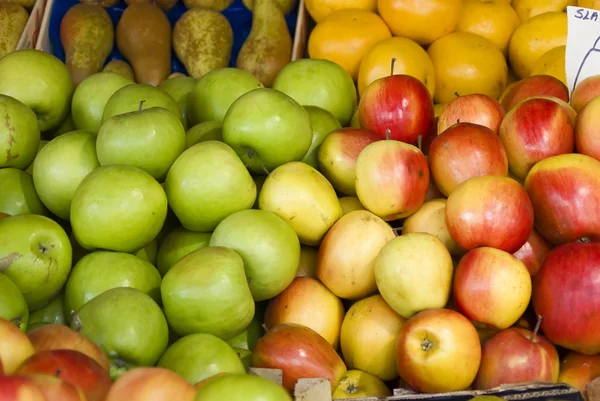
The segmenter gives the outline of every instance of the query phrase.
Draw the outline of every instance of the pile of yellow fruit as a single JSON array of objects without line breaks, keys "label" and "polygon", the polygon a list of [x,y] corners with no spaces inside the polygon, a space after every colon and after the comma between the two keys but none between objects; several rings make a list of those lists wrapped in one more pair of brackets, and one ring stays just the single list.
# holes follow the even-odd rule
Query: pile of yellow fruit
[{"label": "pile of yellow fruit", "polygon": [[429,89],[436,104],[446,104],[458,94],[482,93],[498,99],[511,82],[533,75],[545,74],[553,76],[566,83],[565,68],[565,54],[567,31],[566,6],[576,6],[600,9],[600,0],[305,0],[306,8],[316,24],[309,37],[308,53],[311,58],[328,59],[344,67],[356,82],[360,96],[371,81],[391,74],[391,59],[396,58],[393,74],[408,74],[421,80]]}]

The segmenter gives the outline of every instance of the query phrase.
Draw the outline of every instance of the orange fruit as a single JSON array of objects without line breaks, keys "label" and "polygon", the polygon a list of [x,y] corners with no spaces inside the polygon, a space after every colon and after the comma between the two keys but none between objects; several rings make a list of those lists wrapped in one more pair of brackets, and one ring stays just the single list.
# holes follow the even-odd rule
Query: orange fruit
[{"label": "orange fruit", "polygon": [[547,12],[566,11],[566,6],[575,6],[577,2],[576,0],[514,0],[512,6],[522,22],[537,15]]},{"label": "orange fruit", "polygon": [[408,38],[422,45],[429,45],[439,38],[454,31],[456,27],[460,17],[462,6],[462,0],[378,0],[378,9],[379,13],[390,28],[394,36],[399,36]]},{"label": "orange fruit", "polygon": [[305,6],[308,12],[314,21],[318,23],[324,19],[330,14],[341,9],[349,9],[353,8],[357,9],[361,9],[374,12],[377,10],[377,0],[305,0]]},{"label": "orange fruit", "polygon": [[499,49],[486,39],[474,34],[466,32],[455,32],[438,39],[429,47],[427,51],[434,65],[436,84],[434,103],[448,103],[458,95],[464,95],[476,93],[485,94],[497,100],[506,87],[508,70],[505,57]]},{"label": "orange fruit", "polygon": [[358,76],[358,71],[362,58],[374,44],[391,36],[390,30],[380,16],[372,12],[359,9],[345,9],[334,12],[317,24],[311,33],[308,42],[308,53],[310,58],[325,59],[335,62],[344,68],[355,81]]},{"label": "orange fruit", "polygon": [[457,26],[456,31],[474,33],[487,39],[495,45],[506,54],[508,50],[508,45],[513,32],[520,23],[520,21],[515,11],[506,0],[465,0],[464,3],[462,13]]},{"label": "orange fruit", "polygon": [[391,75],[391,59],[395,58],[393,74],[403,74],[410,75],[420,80],[429,90],[432,97],[435,92],[435,77],[433,65],[426,51],[419,45],[415,42],[409,39],[400,37],[392,37],[383,40],[374,45],[365,55],[362,60],[359,69],[357,84],[360,96],[369,84],[377,79]]}]

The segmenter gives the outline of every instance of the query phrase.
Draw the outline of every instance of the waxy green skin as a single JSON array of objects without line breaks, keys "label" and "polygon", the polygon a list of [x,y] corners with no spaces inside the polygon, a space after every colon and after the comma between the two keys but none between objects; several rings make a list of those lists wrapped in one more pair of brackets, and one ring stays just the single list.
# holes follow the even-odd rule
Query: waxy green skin
[{"label": "waxy green skin", "polygon": [[241,333],[234,337],[227,339],[226,342],[232,347],[252,351],[256,343],[264,334],[264,330],[261,323],[262,319],[259,315],[259,311],[255,311],[255,315],[248,327]]},{"label": "waxy green skin", "polygon": [[[47,140],[41,140],[39,144],[37,153],[40,153],[38,152],[50,142]],[[28,174],[33,175],[33,163],[25,170]]]},{"label": "waxy green skin", "polygon": [[62,135],[52,140],[40,150],[33,164],[33,180],[36,191],[44,204],[52,213],[66,221],[70,218],[71,201],[78,186],[88,174],[100,166],[96,154],[96,134],[90,131],[74,131]]},{"label": "waxy green skin", "polygon": [[13,216],[23,214],[48,215],[48,211],[40,199],[35,189],[34,182],[32,176],[24,171],[14,168],[5,168],[0,170],[0,181],[1,185],[0,196],[0,211]]},{"label": "waxy green skin", "polygon": [[97,133],[101,126],[105,106],[111,96],[120,89],[126,86],[134,84],[132,80],[119,74],[111,72],[100,72],[91,75],[82,81],[75,90],[71,103],[71,112],[74,125],[79,130],[88,130]]},{"label": "waxy green skin", "polygon": [[158,250],[156,266],[161,275],[164,276],[175,263],[185,256],[194,251],[209,246],[211,233],[200,233],[187,230],[182,227],[178,227],[167,234]]},{"label": "waxy green skin", "polygon": [[281,386],[274,382],[262,377],[253,375],[240,375],[236,374],[217,377],[213,379],[198,391],[195,401],[220,401],[224,400],[231,401],[246,401],[250,400],[271,401],[292,401],[290,394]]},{"label": "waxy green skin", "polygon": [[34,311],[48,304],[58,293],[66,281],[71,269],[72,255],[72,249],[68,236],[60,225],[51,219],[38,215],[28,214],[8,217],[0,219],[0,246],[0,271],[10,278],[17,286],[23,295],[30,311]]},{"label": "waxy green skin", "polygon": [[29,317],[29,322],[27,326],[27,331],[28,333],[42,326],[50,324],[68,325],[68,321],[66,320],[64,304],[64,294],[62,292],[57,296],[47,305],[31,313]]},{"label": "waxy green skin", "polygon": [[86,336],[100,347],[107,355],[111,364],[111,377],[115,379],[130,369],[137,366],[154,366],[167,347],[168,339],[168,326],[165,318],[160,308],[152,298],[138,289],[125,287],[120,287],[109,290],[97,296],[84,305],[74,316],[71,328]]},{"label": "waxy green skin", "polygon": [[329,112],[321,108],[314,106],[304,106],[309,115],[313,134],[311,145],[309,149],[302,160],[305,163],[319,170],[318,154],[319,148],[325,138],[331,131],[342,128],[342,127],[338,120]]},{"label": "waxy green skin", "polygon": [[19,169],[26,169],[33,161],[37,153],[41,137],[36,116],[28,107],[19,101],[11,97],[0,94],[0,168],[9,167],[13,167]]},{"label": "waxy green skin", "polygon": [[207,121],[198,124],[189,129],[186,133],[186,149],[198,143],[211,140],[222,141],[222,123],[218,121]]},{"label": "waxy green skin", "polygon": [[196,81],[195,79],[187,76],[180,76],[178,77],[170,78],[161,83],[158,87],[166,92],[174,98],[178,104],[182,113],[184,122],[184,126],[186,129],[190,126],[188,112],[188,97]]},{"label": "waxy green skin", "polygon": [[9,277],[4,274],[0,273],[0,318],[11,321],[18,326],[21,331],[26,332],[27,330],[29,318],[29,311],[25,299],[17,286]]}]

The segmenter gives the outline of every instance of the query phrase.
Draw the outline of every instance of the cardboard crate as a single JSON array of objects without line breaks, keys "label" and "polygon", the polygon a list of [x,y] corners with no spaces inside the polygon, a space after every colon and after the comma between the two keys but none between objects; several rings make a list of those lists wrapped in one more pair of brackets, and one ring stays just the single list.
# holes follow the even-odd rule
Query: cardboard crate
[{"label": "cardboard crate", "polygon": [[17,45],[17,50],[35,48],[41,31],[41,28],[45,14],[47,4],[49,0],[37,0],[31,10],[28,10],[29,16],[28,20]]}]

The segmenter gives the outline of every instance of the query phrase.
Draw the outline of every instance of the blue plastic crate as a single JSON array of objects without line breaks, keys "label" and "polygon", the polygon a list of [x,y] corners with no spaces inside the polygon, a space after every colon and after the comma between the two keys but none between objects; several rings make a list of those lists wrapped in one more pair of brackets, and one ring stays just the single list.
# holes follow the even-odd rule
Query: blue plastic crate
[{"label": "blue plastic crate", "polygon": [[[238,52],[248,36],[252,25],[252,13],[243,4],[241,0],[235,0],[233,4],[227,9],[223,11],[223,15],[227,18],[233,29],[234,39],[230,61],[230,66],[234,68],[237,58]],[[77,0],[55,0],[51,13],[49,27],[49,37],[52,48],[53,54],[64,62],[65,58],[64,50],[60,41],[60,23],[63,17],[72,6],[80,2]],[[122,14],[127,6],[125,2],[122,0],[115,6],[106,9],[111,18],[115,29]],[[173,8],[166,13],[172,27],[181,15],[188,11],[180,0]],[[298,11],[298,3],[292,13],[286,15],[286,20],[290,33],[293,39],[295,30]],[[171,72],[186,72],[185,68],[182,63],[178,60],[174,52],[172,51]],[[119,51],[115,42],[112,52],[108,58],[107,62],[118,59],[125,60]]]}]

